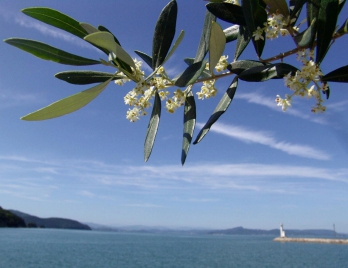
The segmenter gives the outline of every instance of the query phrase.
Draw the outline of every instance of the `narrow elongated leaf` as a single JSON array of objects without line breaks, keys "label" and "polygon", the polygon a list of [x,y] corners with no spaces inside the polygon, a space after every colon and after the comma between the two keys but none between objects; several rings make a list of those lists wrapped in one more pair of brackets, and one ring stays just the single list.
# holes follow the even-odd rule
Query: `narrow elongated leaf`
[{"label": "narrow elongated leaf", "polygon": [[293,26],[295,25],[303,7],[303,5],[309,0],[291,0],[289,1],[290,11],[290,20],[291,24],[289,25]]},{"label": "narrow elongated leaf", "polygon": [[216,17],[211,13],[208,11],[207,10],[205,17],[204,24],[200,40],[198,48],[196,54],[195,58],[195,62],[200,62],[203,60],[207,53],[209,49],[209,44],[211,29],[212,25],[212,21],[216,21]]},{"label": "narrow elongated leaf", "polygon": [[105,88],[109,83],[112,80],[110,79],[96,86],[60,100],[49,105],[25,116],[21,118],[22,120],[33,121],[37,121],[50,119],[62,116],[73,112],[83,107],[89,103],[99,95]]},{"label": "narrow elongated leaf", "polygon": [[98,61],[82,57],[69,53],[59,49],[37,41],[27,39],[17,38],[10,38],[3,41],[7,43],[14,46],[44,60],[49,60],[57,63],[69,65],[80,66],[100,64],[100,62]]},{"label": "narrow elongated leaf", "polygon": [[89,34],[97,32],[99,32],[99,30],[92,25],[91,25],[87,23],[81,22],[80,25],[85,31]]},{"label": "narrow elongated leaf", "polygon": [[235,52],[234,61],[236,61],[240,56],[249,43],[251,38],[251,35],[247,27],[245,26],[240,26],[239,28],[239,32],[237,38],[237,44]]},{"label": "narrow elongated leaf", "polygon": [[111,73],[102,72],[94,71],[63,71],[65,72],[60,72],[56,74],[55,73],[55,77],[61,80],[68,82],[68,83],[82,85],[94,83],[99,83],[107,81],[109,79],[115,80],[125,78],[122,76],[118,76]]},{"label": "narrow elongated leaf", "polygon": [[[242,6],[243,12],[249,32],[252,34],[256,31],[258,27],[262,28],[264,27],[264,23],[267,22],[267,13],[263,7],[260,4],[259,0],[250,0],[246,1],[242,1]],[[256,38],[252,38],[253,43],[258,57],[261,57],[265,43],[265,34],[263,33],[263,39],[254,40]]]},{"label": "narrow elongated leaf", "polygon": [[184,127],[183,136],[182,149],[181,162],[183,166],[186,160],[192,139],[193,133],[195,128],[196,118],[196,106],[194,96],[191,90],[190,90],[186,97],[185,101],[184,114]]},{"label": "narrow elongated leaf", "polygon": [[147,131],[144,148],[144,158],[145,162],[147,162],[151,154],[155,140],[159,124],[161,113],[161,101],[158,93],[156,90],[155,97],[155,98],[152,112],[149,124],[147,130]]},{"label": "narrow elongated leaf", "polygon": [[108,32],[113,35],[114,39],[117,44],[121,46],[120,42],[119,41],[115,36],[115,35],[112,34],[110,30],[109,30],[105,27],[101,25],[99,25],[98,28],[98,30],[106,32]]},{"label": "narrow elongated leaf", "polygon": [[307,6],[307,22],[308,26],[312,23],[313,19],[317,19],[318,20],[319,11],[321,3],[322,0],[308,0],[307,2],[306,0]]},{"label": "narrow elongated leaf", "polygon": [[161,65],[164,65],[166,63],[176,50],[180,44],[184,37],[185,32],[182,30],[179,35],[178,37],[174,43],[174,44],[171,48]]},{"label": "narrow elongated leaf", "polygon": [[144,60],[145,63],[151,68],[152,68],[152,58],[150,56],[143,52],[137,50],[133,51],[143,60]]},{"label": "narrow elongated leaf", "polygon": [[206,66],[207,60],[203,60],[205,61],[197,62],[191,65],[176,79],[175,84],[176,86],[181,87],[185,87],[193,83],[198,79],[205,68]]},{"label": "narrow elongated leaf", "polygon": [[236,5],[229,3],[208,3],[206,6],[209,12],[210,12],[215,16],[220,19],[227,22],[240,25],[246,25],[246,23],[241,6]]},{"label": "narrow elongated leaf", "polygon": [[286,19],[289,15],[289,11],[288,6],[285,0],[263,0],[267,5],[269,7],[270,13],[277,14],[282,14]]},{"label": "narrow elongated leaf", "polygon": [[116,57],[122,61],[135,69],[136,69],[133,59],[130,56],[122,47],[115,42],[114,36],[108,32],[98,32],[87,35],[84,39],[87,41],[93,44],[108,50],[108,51],[113,52],[116,56]]},{"label": "narrow elongated leaf", "polygon": [[295,42],[296,42],[299,47],[303,47],[305,48],[311,45],[311,43],[314,39],[316,34],[316,19],[313,19],[312,23],[305,31],[294,37]]},{"label": "narrow elongated leaf", "polygon": [[223,30],[224,33],[226,37],[226,43],[227,43],[237,40],[239,32],[239,27],[241,26],[237,25],[233,25],[235,26],[232,26]]},{"label": "narrow elongated leaf", "polygon": [[295,67],[285,63],[275,63],[277,64],[272,64],[263,66],[259,66],[248,69],[239,74],[239,79],[250,82],[261,82],[266,81],[270,79],[279,79],[285,77],[283,76],[292,73],[292,75],[294,75],[298,69]]},{"label": "narrow elongated leaf", "polygon": [[346,0],[339,0],[339,13],[340,13],[342,9],[346,2]]},{"label": "narrow elongated leaf", "polygon": [[339,0],[322,0],[320,10],[319,9],[318,22],[317,43],[316,64],[320,64],[324,58],[329,48],[336,27],[339,10]]},{"label": "narrow elongated leaf", "polygon": [[212,22],[212,26],[210,39],[209,60],[209,67],[210,73],[213,73],[215,67],[219,61],[224,51],[226,42],[226,38],[224,33],[222,29],[218,23],[214,22]]},{"label": "narrow elongated leaf", "polygon": [[321,82],[322,81],[328,82],[326,81],[337,82],[348,83],[348,65],[341,67],[327,74],[321,78]]},{"label": "narrow elongated leaf", "polygon": [[157,21],[155,29],[153,38],[152,57],[153,62],[152,63],[152,69],[154,70],[163,63],[169,50],[173,40],[175,33],[176,28],[177,10],[177,2],[174,0],[172,0],[165,6],[160,15]]},{"label": "narrow elongated leaf", "polygon": [[42,7],[30,7],[32,8],[27,8],[20,10],[25,14],[31,17],[50,25],[61,29],[81,38],[84,38],[87,34],[84,28],[80,25],[78,21],[56,10],[50,8]]},{"label": "narrow elongated leaf", "polygon": [[[179,36],[170,50],[162,64],[166,64],[165,63],[171,56],[177,48],[181,42],[183,38],[184,34],[184,30],[183,32],[182,30]],[[157,72],[161,66],[160,64],[152,73],[145,78],[145,81],[149,81]]]},{"label": "narrow elongated leaf", "polygon": [[348,19],[346,19],[346,20],[337,32],[339,35],[347,34],[348,32]]},{"label": "narrow elongated leaf", "polygon": [[238,75],[242,73],[244,71],[248,69],[250,69],[254,67],[263,66],[267,65],[268,64],[263,62],[252,60],[241,60],[233,62],[227,66],[227,69],[231,72]]},{"label": "narrow elongated leaf", "polygon": [[212,125],[219,119],[221,115],[225,113],[233,99],[238,85],[238,76],[236,76],[218,104],[213,113],[210,117],[207,122],[204,126],[200,131],[195,140],[192,144],[196,144],[200,142],[209,131]]},{"label": "narrow elongated leaf", "polygon": [[321,0],[308,0],[307,3],[307,23],[308,27],[313,24],[312,29],[313,27],[312,31],[314,32],[314,36],[312,40],[310,40],[308,48],[313,48],[316,34],[318,29],[318,20],[320,5]]}]

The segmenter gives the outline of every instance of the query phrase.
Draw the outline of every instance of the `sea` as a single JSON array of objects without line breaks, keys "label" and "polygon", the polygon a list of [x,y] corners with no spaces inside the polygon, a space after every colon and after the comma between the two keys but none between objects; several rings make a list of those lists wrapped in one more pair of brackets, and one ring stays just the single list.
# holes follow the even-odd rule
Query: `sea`
[{"label": "sea", "polygon": [[144,267],[153,268],[165,267],[182,268],[218,268],[235,267],[239,268],[248,267],[272,267],[281,268],[285,267],[348,268],[348,245],[294,243],[281,243],[273,241],[274,236],[232,235],[210,235],[129,233],[49,229],[24,229],[0,228],[0,268],[101,268],[140,268]]}]

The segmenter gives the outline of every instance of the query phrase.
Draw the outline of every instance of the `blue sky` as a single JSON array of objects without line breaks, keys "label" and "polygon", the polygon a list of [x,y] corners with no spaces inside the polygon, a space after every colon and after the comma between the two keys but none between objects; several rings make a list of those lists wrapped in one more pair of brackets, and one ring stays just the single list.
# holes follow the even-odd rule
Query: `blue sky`
[{"label": "blue sky", "polygon": [[[229,109],[214,126],[202,142],[191,147],[185,166],[181,167],[182,108],[173,115],[163,111],[155,145],[150,160],[145,164],[143,160],[143,145],[149,117],[143,117],[137,123],[131,123],[124,117],[128,108],[122,98],[135,84],[129,83],[122,87],[112,84],[94,101],[79,111],[56,119],[38,122],[21,122],[20,117],[60,99],[88,88],[89,86],[74,86],[54,78],[55,73],[74,69],[112,71],[105,67],[95,66],[77,67],[61,65],[41,60],[4,43],[0,51],[3,63],[0,67],[0,121],[1,125],[0,178],[0,206],[43,217],[55,216],[75,219],[80,221],[119,226],[126,225],[138,225],[182,227],[229,228],[239,226],[268,229],[277,228],[282,221],[286,228],[331,228],[335,222],[337,231],[348,232],[348,176],[347,159],[348,153],[347,84],[331,83],[331,97],[325,104],[328,110],[323,114],[312,114],[310,110],[314,100],[294,100],[293,107],[284,112],[274,103],[275,96],[289,93],[282,80],[260,83],[240,82],[234,99]],[[80,21],[107,27],[117,36],[123,47],[135,58],[134,49],[151,54],[153,29],[160,12],[167,2],[162,0],[142,1],[129,0],[107,1],[61,1],[35,0],[17,1],[1,0],[0,33],[2,38],[19,37],[41,41],[82,56],[97,59],[105,56],[88,44],[64,32],[41,23],[20,13],[21,8],[36,6],[45,6],[59,10]],[[177,31],[185,30],[185,38],[173,57],[164,66],[172,78],[185,68],[184,57],[195,57],[205,13],[205,1],[177,1],[179,9]],[[207,120],[232,80],[230,76],[217,82],[218,93],[216,98],[197,102],[197,124],[195,135]],[[335,43],[321,66],[324,73],[345,65],[348,59],[345,49],[348,37],[344,36]],[[264,54],[264,58],[278,54],[291,47],[292,43],[283,38],[269,41]],[[254,48],[250,45],[240,59],[256,59]],[[226,45],[225,54],[233,58],[235,43]],[[289,59],[289,63],[301,67],[294,59]],[[219,21],[224,29],[229,25]],[[196,85],[192,90],[199,91],[200,86]],[[339,25],[347,18],[340,18]],[[348,13],[346,6],[342,14]]]}]

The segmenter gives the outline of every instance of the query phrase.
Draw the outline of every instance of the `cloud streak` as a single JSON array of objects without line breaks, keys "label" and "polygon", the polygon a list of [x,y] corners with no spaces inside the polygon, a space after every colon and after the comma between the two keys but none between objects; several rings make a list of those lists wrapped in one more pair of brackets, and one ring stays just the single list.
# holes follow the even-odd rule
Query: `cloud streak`
[{"label": "cloud streak", "polygon": [[[274,136],[269,133],[247,129],[243,127],[219,123],[215,123],[210,130],[213,132],[227,136],[231,138],[237,139],[246,143],[254,143],[264,145],[274,149],[279,150],[288,154],[312,159],[323,160],[328,160],[332,157],[330,155],[322,151],[307,145],[296,144],[277,140]],[[203,127],[204,125],[199,122],[196,126]]]},{"label": "cloud streak", "polygon": [[[30,198],[45,199],[58,193],[63,195],[72,194],[89,198],[101,198],[99,193],[103,193],[103,198],[107,198],[111,191],[120,191],[146,193],[160,192],[165,193],[168,189],[172,193],[177,191],[181,193],[184,191],[188,193],[193,190],[196,195],[199,191],[210,192],[256,192],[294,194],[300,191],[310,191],[325,184],[333,185],[338,184],[348,184],[348,169],[334,169],[305,166],[281,165],[267,165],[250,163],[240,164],[227,164],[205,163],[184,167],[176,165],[151,166],[111,165],[102,162],[71,160],[43,161],[35,159],[31,162],[26,159],[30,157],[13,157],[1,156],[0,176],[1,180],[1,193],[6,194],[14,193],[24,198]],[[192,199],[192,201],[207,202],[212,200]],[[314,183],[316,180],[323,183]],[[54,174],[50,170],[55,170]]]},{"label": "cloud streak", "polygon": [[[281,108],[277,106],[274,100],[257,93],[240,93],[242,94],[238,94],[233,98],[245,100],[249,103],[251,103],[263,106],[278,112],[284,113],[281,109]],[[324,125],[327,125],[328,123],[324,118],[311,116],[305,113],[303,113],[293,108],[289,108],[291,109],[287,109],[286,114],[288,114],[294,116],[316,123]]]}]

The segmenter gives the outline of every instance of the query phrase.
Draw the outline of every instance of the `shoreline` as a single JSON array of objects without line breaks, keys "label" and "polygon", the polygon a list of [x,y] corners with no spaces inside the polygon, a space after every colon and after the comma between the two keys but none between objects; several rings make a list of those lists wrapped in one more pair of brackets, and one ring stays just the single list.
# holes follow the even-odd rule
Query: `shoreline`
[{"label": "shoreline", "polygon": [[296,238],[282,237],[278,237],[273,240],[273,241],[278,242],[291,242],[310,243],[315,243],[332,244],[348,244],[348,239],[339,239],[321,238]]}]

